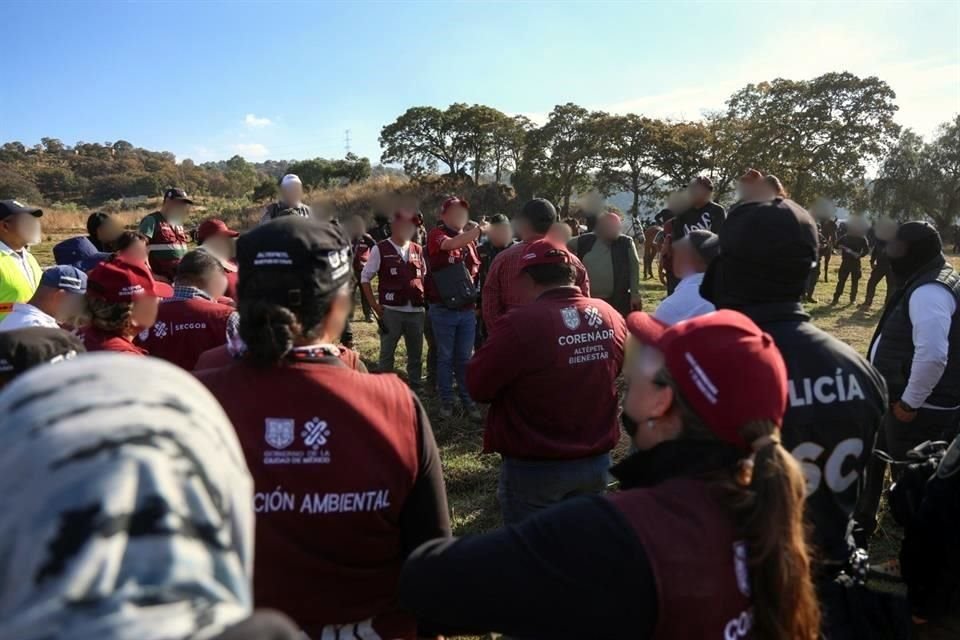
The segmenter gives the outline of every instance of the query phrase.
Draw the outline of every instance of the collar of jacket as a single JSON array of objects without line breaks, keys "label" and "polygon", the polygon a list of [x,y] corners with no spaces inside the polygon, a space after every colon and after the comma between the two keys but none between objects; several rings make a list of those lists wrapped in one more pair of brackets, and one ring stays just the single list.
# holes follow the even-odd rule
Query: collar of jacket
[{"label": "collar of jacket", "polygon": [[652,487],[675,477],[694,477],[734,466],[744,455],[733,446],[717,441],[681,440],[666,441],[647,451],[638,451],[611,468],[609,473],[619,481],[621,489]]},{"label": "collar of jacket", "polygon": [[569,285],[550,289],[542,293],[536,300],[551,299],[558,299],[573,298],[581,293],[579,288],[573,285]]},{"label": "collar of jacket", "polygon": [[789,321],[810,322],[810,315],[805,312],[800,302],[778,302],[774,303],[762,303],[745,305],[741,307],[730,307],[734,310],[744,314],[761,327],[767,322]]}]

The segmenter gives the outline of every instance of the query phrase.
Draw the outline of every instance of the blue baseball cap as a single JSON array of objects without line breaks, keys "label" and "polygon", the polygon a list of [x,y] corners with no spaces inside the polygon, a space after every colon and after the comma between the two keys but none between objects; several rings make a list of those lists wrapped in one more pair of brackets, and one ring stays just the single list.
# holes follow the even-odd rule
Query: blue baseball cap
[{"label": "blue baseball cap", "polygon": [[87,275],[82,271],[75,267],[67,265],[58,265],[45,270],[40,281],[40,285],[82,295],[86,293],[87,285]]},{"label": "blue baseball cap", "polygon": [[55,260],[58,265],[70,265],[85,271],[89,271],[96,266],[110,257],[111,253],[99,252],[88,237],[80,236],[65,240],[54,246],[53,251]]}]

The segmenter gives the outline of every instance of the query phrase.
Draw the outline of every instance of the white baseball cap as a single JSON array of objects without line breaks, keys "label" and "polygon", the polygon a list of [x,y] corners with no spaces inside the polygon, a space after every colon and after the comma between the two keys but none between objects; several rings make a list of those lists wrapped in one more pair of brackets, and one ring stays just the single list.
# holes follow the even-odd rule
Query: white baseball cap
[{"label": "white baseball cap", "polygon": [[292,184],[296,183],[302,186],[302,181],[297,175],[293,174],[285,174],[281,180],[280,185],[282,187]]}]

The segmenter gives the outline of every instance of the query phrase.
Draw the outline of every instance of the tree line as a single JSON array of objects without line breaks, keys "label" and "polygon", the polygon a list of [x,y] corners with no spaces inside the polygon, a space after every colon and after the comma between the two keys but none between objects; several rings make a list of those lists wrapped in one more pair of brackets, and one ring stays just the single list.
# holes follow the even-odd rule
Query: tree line
[{"label": "tree line", "polygon": [[174,154],[138,148],[126,141],[95,143],[78,142],[70,147],[57,138],[44,137],[39,144],[29,147],[18,141],[4,143],[0,148],[0,195],[36,202],[81,204],[96,207],[108,201],[141,196],[154,197],[171,185],[177,185],[191,194],[259,200],[275,197],[278,189],[278,178],[288,172],[298,174],[307,188],[314,189],[361,181],[371,174],[370,160],[351,154],[342,159],[317,158],[298,161],[272,160],[261,163],[252,163],[237,155],[225,161],[197,164],[188,158],[177,164]]},{"label": "tree line", "polygon": [[445,109],[413,106],[381,130],[382,162],[401,164],[410,176],[438,172],[471,175],[476,182],[485,174],[500,182],[507,173],[520,198],[541,195],[561,204],[568,212],[573,196],[595,189],[605,196],[628,191],[632,196],[632,213],[699,175],[711,176],[719,199],[732,199],[738,177],[750,166],[778,176],[790,189],[792,198],[809,206],[820,196],[861,211],[876,210],[897,217],[944,214],[953,220],[960,212],[957,121],[949,122],[930,144],[895,123],[895,92],[878,77],[861,78],[846,72],[826,74],[804,82],[782,79],[748,85],[730,96],[723,109],[707,112],[700,121],[672,121],[631,114],[620,115],[587,109],[572,103],[557,105],[540,127],[523,116],[511,116],[489,106],[454,104]]}]

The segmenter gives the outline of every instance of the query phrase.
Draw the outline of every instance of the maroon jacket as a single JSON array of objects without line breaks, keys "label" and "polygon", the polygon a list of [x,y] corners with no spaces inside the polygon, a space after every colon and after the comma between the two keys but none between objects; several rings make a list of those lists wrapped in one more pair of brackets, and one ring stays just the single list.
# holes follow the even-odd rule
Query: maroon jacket
[{"label": "maroon jacket", "polygon": [[384,240],[377,245],[380,256],[380,267],[378,273],[378,295],[380,304],[386,306],[405,306],[408,302],[415,306],[422,306],[424,302],[424,283],[425,267],[422,250],[419,244],[411,242],[409,246],[409,260],[405,262],[400,254],[389,240]]},{"label": "maroon jacket", "polygon": [[[224,344],[202,352],[194,365],[194,371],[198,372],[209,369],[217,369],[225,367],[239,359],[231,354],[226,344]],[[349,368],[367,374],[366,366],[362,363],[358,351],[339,345],[339,358]]]},{"label": "maroon jacket", "polygon": [[140,356],[144,356],[149,355],[147,351],[118,335],[104,332],[91,326],[84,329],[80,332],[80,338],[88,352],[99,351],[110,351]]},{"label": "maroon jacket", "polygon": [[167,299],[160,303],[157,320],[151,329],[140,334],[136,342],[147,349],[151,355],[168,361],[190,371],[194,369],[200,355],[205,351],[226,343],[227,324],[235,309],[229,306],[201,298],[197,297],[188,299]]},{"label": "maroon jacket", "polygon": [[522,459],[576,459],[611,451],[618,440],[619,432],[616,380],[622,367],[626,332],[624,319],[608,303],[583,296],[578,288],[572,286],[549,290],[532,303],[512,310],[494,329],[487,341],[468,364],[466,385],[473,400],[491,403],[484,438],[484,450]]},{"label": "maroon jacket", "polygon": [[[253,597],[258,607],[279,609],[314,638],[326,637],[332,625],[371,626],[380,638],[415,638],[415,620],[398,609],[397,585],[407,546],[424,540],[407,540],[403,534],[408,499],[419,480],[421,432],[416,403],[409,389],[394,375],[367,375],[349,369],[332,356],[321,361],[296,361],[263,370],[241,360],[220,369],[197,372],[197,377],[211,390],[233,422],[255,484],[256,538]],[[448,525],[430,529],[433,536],[448,534]],[[419,512],[416,517],[430,522],[429,513]],[[434,444],[433,456],[439,475],[439,460]],[[446,523],[446,500],[440,505]]]},{"label": "maroon jacket", "polygon": [[689,638],[731,638],[739,640],[751,638],[752,617],[746,544],[736,538],[732,520],[703,482],[689,478],[676,478],[651,488],[629,490],[609,495],[606,499],[625,517],[642,545],[650,564],[657,587],[658,612],[654,640],[685,640]]},{"label": "maroon jacket", "polygon": [[[442,243],[445,239],[454,237],[459,234],[442,225],[431,230],[427,238],[427,255],[429,267],[426,282],[427,300],[431,303],[441,304],[442,302],[433,280],[432,273],[459,263],[464,263],[470,276],[476,281],[480,268],[481,262],[475,241],[456,251],[446,251],[441,248]],[[475,308],[475,304],[471,303],[462,308],[466,310]]]}]

